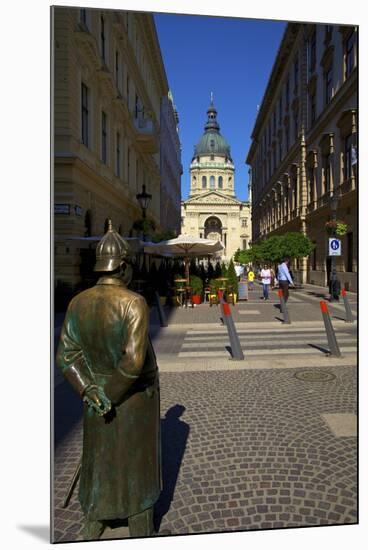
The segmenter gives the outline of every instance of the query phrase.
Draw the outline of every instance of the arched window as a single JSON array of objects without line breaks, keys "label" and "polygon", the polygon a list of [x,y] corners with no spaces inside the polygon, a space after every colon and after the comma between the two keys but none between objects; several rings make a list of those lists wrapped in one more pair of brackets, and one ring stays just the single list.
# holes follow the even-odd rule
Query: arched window
[{"label": "arched window", "polygon": [[214,176],[210,176],[210,188],[213,189],[215,188],[215,178]]},{"label": "arched window", "polygon": [[206,176],[202,176],[202,187],[204,190],[207,186],[207,180]]},{"label": "arched window", "polygon": [[223,188],[223,177],[221,176],[219,176],[218,181],[218,188],[221,189]]}]

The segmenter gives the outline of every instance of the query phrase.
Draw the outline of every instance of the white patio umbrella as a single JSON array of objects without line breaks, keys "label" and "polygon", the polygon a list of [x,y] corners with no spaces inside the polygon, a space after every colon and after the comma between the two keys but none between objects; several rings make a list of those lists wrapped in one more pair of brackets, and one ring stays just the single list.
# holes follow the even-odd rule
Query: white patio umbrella
[{"label": "white patio umbrella", "polygon": [[189,283],[189,263],[191,258],[200,257],[216,254],[225,248],[220,241],[196,237],[190,235],[182,234],[176,238],[156,243],[148,243],[144,248],[144,252],[167,257],[179,258],[183,258],[185,263],[185,277]]}]

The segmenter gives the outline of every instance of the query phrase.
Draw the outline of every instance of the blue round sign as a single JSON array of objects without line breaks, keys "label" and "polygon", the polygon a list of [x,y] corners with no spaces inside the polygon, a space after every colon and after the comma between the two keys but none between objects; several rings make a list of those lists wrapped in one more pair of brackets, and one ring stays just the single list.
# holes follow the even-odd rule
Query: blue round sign
[{"label": "blue round sign", "polygon": [[339,240],[335,239],[334,238],[331,242],[331,246],[330,244],[332,250],[338,250],[340,245],[340,244]]}]

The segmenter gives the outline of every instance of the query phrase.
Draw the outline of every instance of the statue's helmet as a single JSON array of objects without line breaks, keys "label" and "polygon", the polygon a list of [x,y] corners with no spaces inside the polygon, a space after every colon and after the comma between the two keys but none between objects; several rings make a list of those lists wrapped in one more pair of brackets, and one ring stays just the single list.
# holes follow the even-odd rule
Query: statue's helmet
[{"label": "statue's helmet", "polygon": [[96,248],[96,263],[93,271],[102,272],[100,271],[107,272],[113,271],[119,267],[123,261],[130,263],[131,261],[131,251],[127,242],[120,235],[117,231],[113,229],[111,220],[108,220],[108,229]]}]

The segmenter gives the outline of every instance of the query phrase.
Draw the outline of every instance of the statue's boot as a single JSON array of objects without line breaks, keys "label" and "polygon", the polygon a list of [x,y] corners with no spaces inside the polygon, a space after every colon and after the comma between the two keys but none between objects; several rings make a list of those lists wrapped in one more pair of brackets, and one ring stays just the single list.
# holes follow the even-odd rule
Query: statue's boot
[{"label": "statue's boot", "polygon": [[82,535],[83,539],[83,540],[87,541],[98,540],[101,536],[105,528],[105,524],[103,522],[96,520],[90,520],[86,519]]}]

